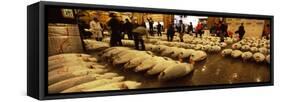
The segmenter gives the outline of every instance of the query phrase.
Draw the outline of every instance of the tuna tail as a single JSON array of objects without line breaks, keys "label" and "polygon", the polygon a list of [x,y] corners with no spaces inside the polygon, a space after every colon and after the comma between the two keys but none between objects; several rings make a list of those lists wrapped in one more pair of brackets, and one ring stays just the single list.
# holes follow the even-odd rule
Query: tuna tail
[{"label": "tuna tail", "polygon": [[128,68],[129,64],[130,66],[130,61],[128,62],[123,65],[124,69]]},{"label": "tuna tail", "polygon": [[162,72],[158,75],[158,80],[163,80],[164,78],[163,77],[165,76],[165,72],[164,71]]},{"label": "tuna tail", "polygon": [[194,65],[195,63],[195,62],[191,57],[189,60],[190,64]]}]

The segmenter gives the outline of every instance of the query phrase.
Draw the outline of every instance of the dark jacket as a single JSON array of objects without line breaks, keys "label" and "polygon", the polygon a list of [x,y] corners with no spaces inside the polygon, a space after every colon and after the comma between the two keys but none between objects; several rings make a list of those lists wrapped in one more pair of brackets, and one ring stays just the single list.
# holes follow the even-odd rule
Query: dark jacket
[{"label": "dark jacket", "polygon": [[162,27],[162,25],[160,24],[157,25],[157,30],[160,31],[161,31]]},{"label": "dark jacket", "polygon": [[178,30],[179,33],[184,33],[185,31],[185,25],[183,24],[179,24],[178,28],[179,32]]},{"label": "dark jacket", "polygon": [[109,29],[113,32],[111,33],[112,35],[110,36],[115,37],[121,37],[121,33],[122,25],[120,21],[116,18],[111,18],[107,23],[107,25],[111,28]]},{"label": "dark jacket", "polygon": [[149,28],[153,28],[154,21],[153,20],[149,20],[148,18],[149,26]]},{"label": "dark jacket", "polygon": [[124,31],[129,32],[131,32],[133,29],[133,24],[130,22],[126,22],[123,27],[124,27]]},{"label": "dark jacket", "polygon": [[193,31],[193,25],[188,25],[188,31]]},{"label": "dark jacket", "polygon": [[245,31],[244,26],[239,26],[238,30],[234,33],[238,33],[240,35],[244,35],[245,33]]},{"label": "dark jacket", "polygon": [[222,33],[227,33],[228,26],[225,24],[223,24],[222,23],[221,28]]},{"label": "dark jacket", "polygon": [[173,27],[169,27],[167,31],[167,35],[169,35],[173,36],[175,32],[174,28]]}]

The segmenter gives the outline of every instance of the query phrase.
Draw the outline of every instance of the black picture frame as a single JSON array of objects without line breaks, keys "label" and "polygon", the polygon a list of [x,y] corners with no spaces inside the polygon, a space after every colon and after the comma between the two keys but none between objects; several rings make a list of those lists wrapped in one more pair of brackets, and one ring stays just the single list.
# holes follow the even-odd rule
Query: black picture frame
[{"label": "black picture frame", "polygon": [[[153,8],[131,7],[121,6],[103,5],[87,4],[73,3],[53,2],[45,1],[41,1],[36,3],[32,4],[27,7],[27,54],[27,95],[35,98],[41,100],[55,99],[70,98],[93,97],[99,96],[120,95],[137,94],[152,93],[167,92],[182,91],[201,90],[212,89],[235,88],[247,87],[266,86],[274,86],[274,57],[274,46],[273,42],[274,36],[274,16],[270,15],[243,14],[235,13],[216,12],[196,11],[183,10],[165,9]],[[56,7],[71,8],[88,9],[111,10],[126,11],[143,12],[160,13],[179,14],[184,15],[207,16],[231,17],[240,18],[269,19],[270,20],[271,26],[271,35],[270,39],[271,49],[270,47],[271,52],[270,61],[271,59],[270,70],[270,82],[252,83],[248,83],[225,85],[210,85],[202,86],[182,87],[164,88],[142,89],[138,89],[122,91],[106,91],[100,92],[82,93],[60,94],[53,94],[51,95],[47,93],[47,71],[48,64],[47,60],[48,56],[47,52],[48,48],[47,32],[46,11],[47,7]]]}]

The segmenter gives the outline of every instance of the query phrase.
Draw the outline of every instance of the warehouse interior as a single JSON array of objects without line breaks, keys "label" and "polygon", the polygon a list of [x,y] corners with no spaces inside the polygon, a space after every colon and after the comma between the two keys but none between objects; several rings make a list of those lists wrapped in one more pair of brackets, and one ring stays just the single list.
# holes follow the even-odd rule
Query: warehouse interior
[{"label": "warehouse interior", "polygon": [[[156,88],[179,87],[186,87],[212,85],[222,85],[252,83],[269,82],[271,73],[270,64],[270,45],[271,25],[269,20],[263,19],[223,17],[186,15],[159,13],[113,11],[99,10],[48,8],[47,12],[48,32],[48,93],[65,93],[88,92],[118,90]],[[142,30],[143,27],[147,33],[142,35],[138,30]],[[129,28],[125,26],[126,23],[130,25]],[[118,29],[114,31],[115,26]],[[118,30],[119,33],[115,34]]]}]

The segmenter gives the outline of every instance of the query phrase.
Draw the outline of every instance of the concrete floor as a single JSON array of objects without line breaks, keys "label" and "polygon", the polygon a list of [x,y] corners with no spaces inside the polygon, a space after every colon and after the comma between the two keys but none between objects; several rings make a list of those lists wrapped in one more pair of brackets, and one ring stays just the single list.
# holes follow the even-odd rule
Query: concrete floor
[{"label": "concrete floor", "polygon": [[[131,70],[123,70],[122,65],[117,66],[113,66],[109,64],[108,66],[112,71],[124,76],[129,80],[132,80],[142,82],[142,88],[156,88],[165,87],[188,86],[208,85],[225,84],[242,83],[257,82],[265,82],[270,81],[270,68],[269,64],[265,63],[255,63],[257,62],[251,60],[243,62],[241,58],[235,59],[229,56],[230,57],[223,57],[218,53],[208,53],[208,57],[204,60],[196,63],[194,67],[195,67],[195,70],[189,74],[184,77],[164,82],[161,82],[157,80],[157,76],[149,76],[144,74],[146,73],[139,72],[141,73],[137,73]],[[88,51],[88,53],[95,56],[96,52],[92,51]],[[103,62],[101,63],[105,63],[107,62]]]}]

